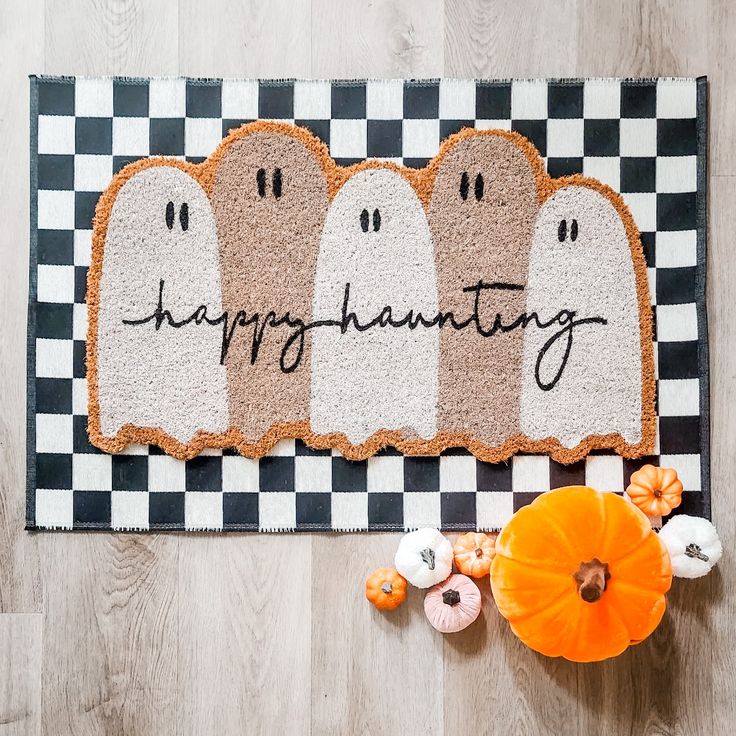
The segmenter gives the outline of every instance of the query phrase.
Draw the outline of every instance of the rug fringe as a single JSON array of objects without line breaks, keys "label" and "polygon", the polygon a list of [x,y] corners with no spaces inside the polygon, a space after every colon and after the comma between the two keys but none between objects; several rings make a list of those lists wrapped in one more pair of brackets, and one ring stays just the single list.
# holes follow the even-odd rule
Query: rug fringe
[{"label": "rug fringe", "polygon": [[152,80],[161,81],[174,81],[183,80],[202,85],[218,84],[225,80],[237,82],[268,82],[276,84],[290,84],[296,82],[337,83],[348,85],[360,85],[368,82],[391,84],[410,82],[421,84],[436,84],[440,82],[486,82],[500,84],[508,84],[514,82],[551,82],[559,84],[578,84],[583,81],[642,83],[648,84],[659,81],[691,83],[703,77],[533,77],[481,78],[436,77],[420,78],[390,78],[386,79],[366,77],[328,79],[324,78],[309,79],[305,78],[229,77],[190,77],[174,75],[146,76],[104,75],[63,75],[29,74],[29,79],[72,83],[76,80],[109,80],[125,83],[144,83]]}]

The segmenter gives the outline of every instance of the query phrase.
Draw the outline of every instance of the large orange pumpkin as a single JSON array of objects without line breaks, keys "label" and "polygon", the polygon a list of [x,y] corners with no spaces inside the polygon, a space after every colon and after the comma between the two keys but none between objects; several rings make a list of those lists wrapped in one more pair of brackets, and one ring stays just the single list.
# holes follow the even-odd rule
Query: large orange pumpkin
[{"label": "large orange pumpkin", "polygon": [[561,656],[576,662],[598,661],[620,654],[629,646],[646,638],[658,625],[665,611],[665,594],[670,587],[672,574],[669,554],[654,532],[646,515],[620,496],[580,485],[547,492],[517,512],[499,534],[491,570],[491,586],[499,611],[509,622],[514,633],[531,648],[548,656]]}]

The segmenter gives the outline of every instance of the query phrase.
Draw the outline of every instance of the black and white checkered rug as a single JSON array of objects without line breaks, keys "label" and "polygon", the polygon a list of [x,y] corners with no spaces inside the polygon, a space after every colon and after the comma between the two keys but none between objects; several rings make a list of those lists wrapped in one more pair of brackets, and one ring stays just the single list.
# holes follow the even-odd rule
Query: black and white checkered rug
[{"label": "black and white checkered rug", "polygon": [[[549,488],[578,483],[622,493],[632,472],[646,462],[676,467],[685,486],[684,502],[675,512],[709,517],[708,354],[705,306],[706,220],[706,79],[506,81],[293,81],[65,78],[31,78],[31,239],[28,350],[27,527],[33,529],[401,530],[429,525],[451,530],[499,529],[518,508]],[[87,442],[87,389],[84,364],[87,317],[85,294],[95,204],[115,173],[127,163],[151,155],[177,156],[195,162],[203,160],[232,128],[257,118],[283,120],[307,127],[327,144],[338,165],[375,157],[422,168],[437,151],[441,140],[463,127],[513,129],[534,142],[554,177],[582,171],[621,192],[642,233],[655,319],[658,424],[656,456],[633,461],[599,450],[575,465],[564,466],[538,455],[518,455],[506,464],[481,463],[464,450],[446,451],[441,457],[409,458],[389,449],[364,462],[349,462],[334,451],[312,451],[298,441],[283,441],[260,462],[213,449],[188,462],[177,461],[154,447],[138,446],[112,457]]]}]

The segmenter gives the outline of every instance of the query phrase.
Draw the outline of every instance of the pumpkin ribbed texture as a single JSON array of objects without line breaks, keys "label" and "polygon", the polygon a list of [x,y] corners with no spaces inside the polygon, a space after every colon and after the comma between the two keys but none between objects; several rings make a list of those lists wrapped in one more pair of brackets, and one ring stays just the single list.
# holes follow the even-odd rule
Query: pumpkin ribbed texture
[{"label": "pumpkin ribbed texture", "polygon": [[495,537],[479,532],[468,532],[457,539],[453,547],[455,565],[462,574],[475,578],[481,578],[489,573],[492,560],[495,554]]},{"label": "pumpkin ribbed texture", "polygon": [[671,468],[663,468],[650,465],[645,465],[631,475],[630,483],[626,490],[632,502],[645,513],[651,516],[664,516],[681,504],[683,489],[683,485],[679,479],[676,471]]},{"label": "pumpkin ribbed texture", "polygon": [[646,516],[620,496],[577,485],[542,494],[531,504],[519,510],[498,536],[491,571],[491,585],[498,610],[509,622],[514,633],[531,648],[548,656],[561,656],[577,662],[597,661],[618,655],[631,644],[643,640],[656,628],[666,609],[665,593],[670,587],[672,575],[669,554],[652,529]]},{"label": "pumpkin ribbed texture", "polygon": [[432,626],[442,633],[454,633],[465,629],[478,618],[481,608],[481,594],[476,584],[467,576],[460,574],[451,574],[448,579],[430,589],[425,597],[424,604],[425,613]]},{"label": "pumpkin ribbed texture", "polygon": [[403,603],[407,596],[407,582],[395,569],[383,567],[374,571],[366,580],[365,593],[367,599],[379,610],[393,610]]}]

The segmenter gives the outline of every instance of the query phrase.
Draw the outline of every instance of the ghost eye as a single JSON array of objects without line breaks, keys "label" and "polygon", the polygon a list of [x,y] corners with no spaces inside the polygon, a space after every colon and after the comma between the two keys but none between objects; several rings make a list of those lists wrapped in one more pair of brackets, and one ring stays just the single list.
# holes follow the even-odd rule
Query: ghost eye
[{"label": "ghost eye", "polygon": [[281,196],[282,192],[282,173],[280,168],[277,168],[274,170],[272,184],[274,197],[278,200]]},{"label": "ghost eye", "polygon": [[373,228],[376,233],[380,230],[381,222],[381,217],[379,209],[375,209],[373,213]]},{"label": "ghost eye", "polygon": [[578,234],[578,224],[576,219],[573,219],[571,224],[570,231],[570,238],[572,242],[576,241]]},{"label": "ghost eye", "polygon": [[558,229],[558,238],[559,242],[565,242],[567,235],[567,223],[565,219],[560,221]]},{"label": "ghost eye", "polygon": [[262,168],[257,171],[256,177],[258,193],[261,198],[265,197],[266,175],[265,169]]},{"label": "ghost eye", "polygon": [[478,202],[483,198],[484,192],[484,180],[482,175],[480,173],[476,176],[474,190],[475,188],[475,197]]},{"label": "ghost eye", "polygon": [[169,201],[166,207],[166,212],[165,216],[166,224],[169,230],[172,230],[174,221],[175,211],[174,203],[171,201]]},{"label": "ghost eye", "polygon": [[463,172],[461,176],[460,187],[460,195],[463,200],[467,200],[469,188],[469,178],[467,172]]},{"label": "ghost eye", "polygon": [[364,233],[368,232],[369,226],[369,214],[367,209],[363,209],[360,215],[360,222],[362,230]]},{"label": "ghost eye", "polygon": [[188,203],[184,202],[181,206],[179,214],[179,218],[181,226],[183,231],[187,231],[189,226],[189,212]]}]

